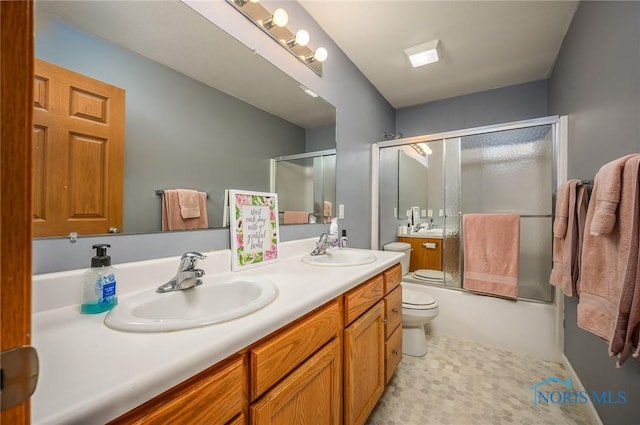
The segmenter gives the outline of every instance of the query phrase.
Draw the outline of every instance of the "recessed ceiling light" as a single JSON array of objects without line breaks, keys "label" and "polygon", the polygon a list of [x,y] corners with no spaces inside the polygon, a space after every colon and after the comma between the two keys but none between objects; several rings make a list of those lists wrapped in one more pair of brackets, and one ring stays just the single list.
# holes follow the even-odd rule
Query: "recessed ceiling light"
[{"label": "recessed ceiling light", "polygon": [[439,40],[437,39],[435,40],[405,49],[405,52],[408,56],[410,60],[413,67],[417,67],[437,62],[439,59],[439,53],[438,49],[439,45]]}]

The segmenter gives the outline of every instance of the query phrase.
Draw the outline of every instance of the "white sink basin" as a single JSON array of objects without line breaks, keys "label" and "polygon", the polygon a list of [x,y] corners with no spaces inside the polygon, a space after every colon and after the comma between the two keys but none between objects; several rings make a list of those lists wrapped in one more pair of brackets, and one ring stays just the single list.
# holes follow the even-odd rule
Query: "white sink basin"
[{"label": "white sink basin", "polygon": [[425,237],[437,237],[442,238],[443,234],[443,230],[444,229],[441,228],[437,229],[422,229],[416,232],[416,234],[421,235]]},{"label": "white sink basin", "polygon": [[333,267],[337,267],[354,266],[368,264],[376,261],[377,257],[371,252],[366,250],[331,248],[333,249],[328,249],[324,255],[313,256],[309,255],[302,257],[302,261],[306,263],[318,266]]},{"label": "white sink basin", "polygon": [[205,326],[238,318],[259,310],[274,300],[278,292],[274,284],[266,279],[253,278],[232,280],[221,283],[205,282],[200,286],[189,289],[159,294],[155,292],[155,288],[142,292],[120,302],[105,318],[105,324],[109,327],[117,330],[133,332],[153,332],[172,331]]}]

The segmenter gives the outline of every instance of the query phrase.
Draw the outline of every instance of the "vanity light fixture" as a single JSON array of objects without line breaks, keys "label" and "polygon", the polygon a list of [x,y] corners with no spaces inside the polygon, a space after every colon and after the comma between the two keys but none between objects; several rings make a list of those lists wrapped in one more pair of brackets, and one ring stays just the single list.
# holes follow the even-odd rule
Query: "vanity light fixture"
[{"label": "vanity light fixture", "polygon": [[285,9],[279,7],[272,13],[264,7],[262,3],[258,0],[227,0],[227,2],[293,55],[319,75],[322,76],[322,63],[327,59],[328,53],[325,48],[319,47],[315,50],[308,46],[310,39],[309,33],[302,28],[295,33],[287,28],[289,21],[289,16]]},{"label": "vanity light fixture", "polygon": [[276,9],[271,17],[261,24],[268,30],[272,29],[274,26],[281,27],[281,28],[286,26],[288,22],[288,14],[285,9],[281,8]]},{"label": "vanity light fixture", "polygon": [[309,43],[310,39],[310,35],[309,34],[306,30],[302,29],[301,29],[296,33],[295,37],[292,38],[286,42],[287,46],[291,48],[297,45],[300,46],[305,46]]},{"label": "vanity light fixture", "polygon": [[439,59],[439,39],[434,40],[405,49],[405,52],[414,68],[437,62]]}]

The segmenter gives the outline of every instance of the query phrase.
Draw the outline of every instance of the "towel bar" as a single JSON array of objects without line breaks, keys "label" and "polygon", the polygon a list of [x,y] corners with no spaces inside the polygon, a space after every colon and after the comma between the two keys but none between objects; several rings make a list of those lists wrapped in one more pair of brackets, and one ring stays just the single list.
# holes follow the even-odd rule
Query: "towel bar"
[{"label": "towel bar", "polygon": [[[155,195],[162,195],[166,189],[156,189],[155,191]],[[204,192],[206,193],[206,197],[208,198],[210,197],[210,193],[208,192]]]}]

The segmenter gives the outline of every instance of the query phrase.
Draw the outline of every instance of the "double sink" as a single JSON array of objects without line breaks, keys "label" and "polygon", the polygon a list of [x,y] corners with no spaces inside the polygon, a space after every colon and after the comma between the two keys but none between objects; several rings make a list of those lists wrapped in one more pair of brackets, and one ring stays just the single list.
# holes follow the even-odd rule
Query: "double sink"
[{"label": "double sink", "polygon": [[[117,330],[131,332],[161,332],[174,331],[210,325],[242,317],[264,308],[278,296],[277,286],[267,278],[262,277],[240,278],[233,278],[217,283],[214,276],[203,279],[203,285],[187,289],[164,293],[157,293],[155,288],[141,292],[123,300],[106,315],[105,324],[109,327]],[[303,256],[301,261],[312,266],[329,267],[344,267],[357,266],[372,263],[377,259],[374,253],[366,250],[350,249],[328,249],[324,255],[313,256],[309,255]]]}]

